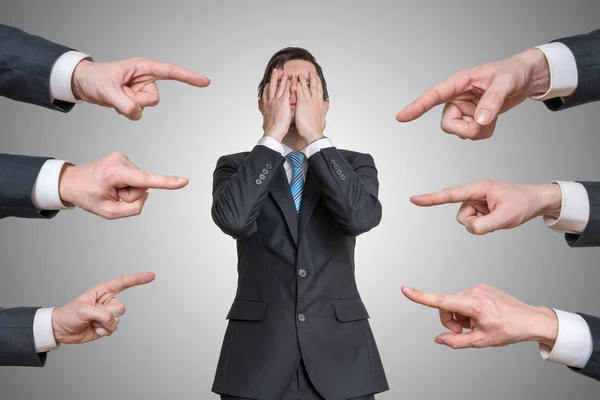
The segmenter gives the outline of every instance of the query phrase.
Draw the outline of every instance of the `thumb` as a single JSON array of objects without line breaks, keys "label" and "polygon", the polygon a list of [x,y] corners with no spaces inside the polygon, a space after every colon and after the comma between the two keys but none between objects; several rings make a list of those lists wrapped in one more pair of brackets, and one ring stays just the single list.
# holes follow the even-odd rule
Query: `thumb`
[{"label": "thumb", "polygon": [[484,347],[483,342],[485,338],[485,334],[480,331],[469,331],[471,332],[458,334],[454,333],[450,333],[450,332],[442,334],[435,338],[435,342],[439,344],[447,346],[453,349],[478,348]]},{"label": "thumb", "polygon": [[501,208],[497,208],[487,215],[481,216],[473,216],[466,219],[466,227],[469,232],[476,235],[484,235],[506,227],[510,216],[505,213]]},{"label": "thumb", "polygon": [[140,105],[133,99],[120,87],[115,87],[109,92],[107,102],[113,106],[119,114],[121,114],[131,120],[137,120],[141,119],[142,115],[142,109]]},{"label": "thumb", "polygon": [[485,92],[478,103],[475,114],[475,120],[479,125],[486,126],[492,123],[498,116],[509,91],[509,84],[503,80],[496,78]]}]

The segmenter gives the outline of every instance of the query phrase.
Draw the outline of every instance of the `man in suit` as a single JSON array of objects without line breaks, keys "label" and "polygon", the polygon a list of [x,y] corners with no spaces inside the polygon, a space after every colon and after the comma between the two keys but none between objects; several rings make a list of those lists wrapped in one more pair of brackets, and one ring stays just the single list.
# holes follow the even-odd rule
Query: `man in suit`
[{"label": "man in suit", "polygon": [[[70,111],[76,102],[82,101],[113,108],[119,113],[134,121],[140,119],[144,108],[158,104],[159,98],[156,82],[160,80],[175,80],[199,87],[207,86],[210,82],[206,77],[184,69],[176,65],[138,58],[110,63],[97,63],[92,61],[90,56],[6,25],[0,25],[0,96],[64,112]],[[187,184],[187,179],[165,178],[140,170],[121,155],[112,155],[85,166],[75,167],[65,161],[39,157],[19,156],[0,153],[0,218],[8,216],[47,218],[55,215],[58,210],[69,209],[73,204],[106,218],[117,218],[139,214],[146,198],[145,189],[152,187],[171,189],[181,188]],[[118,186],[106,181],[89,181],[87,186],[80,180],[96,176],[90,172],[110,172],[111,168],[121,172]],[[71,200],[62,197],[70,191],[73,195]],[[78,189],[78,193],[68,190],[64,193],[64,189]],[[120,204],[117,200],[123,200],[126,204]]]},{"label": "man in suit", "polygon": [[5,309],[0,307],[0,366],[18,366],[41,367],[45,365],[48,351],[56,350],[61,344],[81,344],[96,340],[103,337],[110,336],[117,330],[120,319],[125,312],[125,306],[114,297],[121,292],[132,287],[146,284],[154,280],[154,273],[141,273],[131,276],[127,276],[98,285],[89,290],[62,308],[13,308]]},{"label": "man in suit", "polygon": [[[548,109],[557,111],[600,100],[600,29],[588,34],[565,38],[527,51],[503,61],[483,65],[456,74],[429,89],[418,99],[397,115],[400,122],[412,121],[439,104],[445,104],[442,119],[442,128],[445,132],[474,140],[489,138],[493,133],[499,115],[531,97],[536,100],[543,100]],[[439,336],[436,341],[454,348],[499,346],[530,340],[539,341],[541,354],[544,359],[567,365],[584,375],[600,380],[600,318],[584,314],[575,314],[525,304],[494,288],[483,285],[452,295],[423,293],[409,288],[403,288],[404,294],[415,302],[440,309],[442,324],[454,332]],[[542,215],[546,223],[553,230],[564,233],[569,247],[600,246],[600,182],[556,182],[539,185],[524,185],[484,179],[438,192],[410,198],[414,204],[425,207],[451,203],[462,203],[456,219],[471,233],[481,235],[501,229],[513,228]],[[471,334],[461,334],[463,328],[472,328]]]},{"label": "man in suit", "polygon": [[224,156],[219,159],[214,173],[212,217],[221,230],[237,240],[239,281],[235,299],[227,317],[229,321],[212,390],[224,399],[257,399],[261,400],[316,399],[338,400],[374,398],[375,394],[389,389],[374,338],[368,322],[369,316],[357,289],[354,272],[354,250],[357,236],[379,225],[382,210],[378,197],[377,171],[371,155],[338,149],[323,134],[329,102],[327,88],[321,67],[308,51],[298,48],[286,48],[276,53],[269,62],[259,88],[259,108],[263,116],[264,135],[252,151]]}]

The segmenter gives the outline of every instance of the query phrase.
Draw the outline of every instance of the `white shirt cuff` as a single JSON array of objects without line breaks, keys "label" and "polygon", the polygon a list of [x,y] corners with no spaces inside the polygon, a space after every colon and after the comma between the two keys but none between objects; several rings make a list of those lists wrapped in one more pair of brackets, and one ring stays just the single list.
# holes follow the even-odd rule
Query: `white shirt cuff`
[{"label": "white shirt cuff", "polygon": [[77,65],[86,58],[91,60],[91,57],[87,54],[75,51],[68,51],[59,57],[55,62],[51,70],[50,77],[50,92],[52,100],[60,100],[73,103],[82,102],[76,99],[72,91],[72,76]]},{"label": "white shirt cuff", "polygon": [[54,308],[42,308],[37,310],[34,318],[33,329],[35,348],[37,353],[44,353],[52,350],[56,350],[58,346],[55,341],[52,323],[52,315]]},{"label": "white shirt cuff", "polygon": [[72,207],[66,206],[62,203],[59,192],[59,186],[60,176],[64,165],[70,163],[66,161],[49,159],[45,162],[40,171],[33,186],[31,197],[32,202],[35,208],[39,210],[66,210],[74,208]]},{"label": "white shirt cuff", "polygon": [[540,354],[543,359],[577,368],[584,368],[591,356],[593,351],[593,342],[591,332],[585,320],[579,315],[566,312],[554,309],[558,319],[558,334],[556,342],[553,348],[543,344],[539,345]]},{"label": "white shirt cuff", "polygon": [[265,136],[260,139],[257,144],[260,145],[265,146],[275,151],[280,153],[283,157],[284,153],[284,148],[282,144],[276,140],[270,137]]},{"label": "white shirt cuff", "polygon": [[559,42],[556,42],[534,47],[543,52],[548,62],[550,71],[550,86],[547,92],[542,94],[531,96],[531,99],[541,101],[559,97],[566,97],[572,94],[578,85],[578,73],[576,61],[574,56],[570,49],[564,44]]},{"label": "white shirt cuff", "polygon": [[308,146],[306,147],[305,154],[307,158],[309,158],[314,154],[321,151],[321,149],[327,148],[334,147],[332,141],[328,138],[325,137],[323,138],[315,141]]},{"label": "white shirt cuff", "polygon": [[584,186],[577,182],[553,181],[560,186],[562,195],[562,202],[561,211],[558,219],[546,216],[544,216],[544,221],[548,227],[558,232],[565,233],[581,234],[585,229],[589,220],[590,207],[588,194]]}]

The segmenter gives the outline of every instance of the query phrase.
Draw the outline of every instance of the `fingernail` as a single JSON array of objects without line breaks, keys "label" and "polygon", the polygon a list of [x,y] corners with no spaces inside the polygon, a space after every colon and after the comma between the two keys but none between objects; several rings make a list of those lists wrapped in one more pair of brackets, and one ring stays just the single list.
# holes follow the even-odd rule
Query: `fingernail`
[{"label": "fingernail", "polygon": [[443,344],[442,340],[438,338],[436,338],[435,341],[437,344]]},{"label": "fingernail", "polygon": [[487,110],[483,109],[479,111],[477,117],[476,115],[476,120],[478,124],[483,125],[488,124],[491,118],[491,112]]},{"label": "fingernail", "polygon": [[176,181],[179,182],[184,182],[188,181],[188,179],[183,177],[176,177]]},{"label": "fingernail", "polygon": [[414,292],[414,289],[410,287],[403,286],[402,289],[404,291],[410,293]]}]

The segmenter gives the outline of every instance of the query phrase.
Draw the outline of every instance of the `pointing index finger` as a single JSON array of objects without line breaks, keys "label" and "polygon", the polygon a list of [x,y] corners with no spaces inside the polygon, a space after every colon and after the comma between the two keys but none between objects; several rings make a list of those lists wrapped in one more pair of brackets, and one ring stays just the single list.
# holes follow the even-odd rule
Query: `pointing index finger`
[{"label": "pointing index finger", "polygon": [[468,317],[472,316],[472,308],[465,297],[461,296],[441,293],[429,293],[406,287],[402,287],[403,294],[412,301],[416,303],[441,310],[445,310],[453,312],[456,312]]},{"label": "pointing index finger", "polygon": [[210,80],[206,77],[200,74],[185,69],[178,65],[161,62],[157,61],[149,60],[148,65],[152,75],[159,80],[174,80],[198,87],[205,87],[210,84]]},{"label": "pointing index finger", "polygon": [[440,191],[428,194],[410,197],[410,199],[413,204],[423,207],[435,206],[444,204],[464,202],[473,198],[474,189],[470,184],[444,189]]},{"label": "pointing index finger", "polygon": [[466,73],[458,73],[451,76],[443,81],[428,89],[416,100],[408,106],[397,115],[398,122],[410,122],[420,117],[436,106],[446,103],[458,95],[470,89],[470,76]]},{"label": "pointing index finger", "polygon": [[145,272],[143,273],[139,273],[134,275],[126,276],[109,281],[99,286],[100,287],[105,286],[112,294],[116,295],[124,291],[133,287],[143,285],[152,282],[155,278],[155,274],[150,272]]}]

